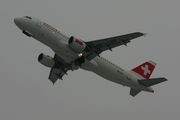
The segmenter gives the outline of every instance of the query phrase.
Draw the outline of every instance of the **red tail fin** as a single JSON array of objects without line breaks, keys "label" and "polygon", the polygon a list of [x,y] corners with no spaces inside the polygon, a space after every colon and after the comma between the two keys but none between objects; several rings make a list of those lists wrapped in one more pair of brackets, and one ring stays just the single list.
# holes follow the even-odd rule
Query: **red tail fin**
[{"label": "red tail fin", "polygon": [[152,61],[147,61],[149,62],[146,62],[140,65],[133,69],[131,70],[136,73],[142,77],[146,79],[149,79],[156,65],[157,64]]}]

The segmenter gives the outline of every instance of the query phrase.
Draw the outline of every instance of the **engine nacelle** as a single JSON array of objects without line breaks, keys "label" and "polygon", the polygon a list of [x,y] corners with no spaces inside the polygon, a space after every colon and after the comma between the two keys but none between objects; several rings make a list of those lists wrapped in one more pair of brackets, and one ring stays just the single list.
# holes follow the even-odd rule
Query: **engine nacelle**
[{"label": "engine nacelle", "polygon": [[68,42],[69,45],[71,49],[72,50],[77,53],[82,53],[86,47],[86,45],[83,41],[76,38],[72,36],[71,36]]},{"label": "engine nacelle", "polygon": [[38,58],[38,61],[43,65],[47,67],[52,68],[55,64],[55,62],[53,58],[49,56],[42,53],[41,53]]}]

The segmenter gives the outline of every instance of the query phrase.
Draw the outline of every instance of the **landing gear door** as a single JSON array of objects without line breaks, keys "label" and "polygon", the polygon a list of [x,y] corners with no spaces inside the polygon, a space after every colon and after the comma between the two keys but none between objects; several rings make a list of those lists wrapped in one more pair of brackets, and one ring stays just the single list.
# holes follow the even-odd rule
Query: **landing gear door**
[{"label": "landing gear door", "polygon": [[42,24],[42,21],[38,19],[37,20],[36,26],[40,28],[41,28]]}]

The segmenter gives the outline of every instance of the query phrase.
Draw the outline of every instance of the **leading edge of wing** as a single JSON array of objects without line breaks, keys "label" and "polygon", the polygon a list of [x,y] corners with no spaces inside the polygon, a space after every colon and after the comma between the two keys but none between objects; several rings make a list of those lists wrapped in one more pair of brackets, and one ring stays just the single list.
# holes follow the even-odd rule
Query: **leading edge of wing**
[{"label": "leading edge of wing", "polygon": [[127,40],[131,40],[142,36],[146,36],[148,34],[139,32],[133,32],[135,33],[131,33],[123,35],[112,37],[95,40],[91,40],[93,41],[85,42],[89,44],[89,43],[92,44],[96,44],[98,42],[106,42],[110,40],[116,39],[121,40],[125,40],[123,41]]},{"label": "leading edge of wing", "polygon": [[130,40],[143,36],[147,35],[146,34],[139,32],[135,32],[133,33],[127,34],[119,36],[118,36],[107,38],[97,40],[86,42],[87,46],[86,51],[88,52],[84,54],[86,55],[84,56],[87,56],[87,59],[90,60],[102,53],[103,51],[110,50],[112,51],[112,48],[122,45],[128,45],[126,44],[130,42]]}]

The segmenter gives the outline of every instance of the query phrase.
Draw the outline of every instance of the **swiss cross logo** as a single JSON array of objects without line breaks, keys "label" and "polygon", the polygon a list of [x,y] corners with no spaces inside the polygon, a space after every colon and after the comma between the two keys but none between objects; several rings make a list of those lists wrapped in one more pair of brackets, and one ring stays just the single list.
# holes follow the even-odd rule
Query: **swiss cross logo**
[{"label": "swiss cross logo", "polygon": [[155,67],[155,63],[154,65],[150,62],[146,62],[138,66],[131,70],[133,71],[141,76],[146,79],[149,79]]},{"label": "swiss cross logo", "polygon": [[150,74],[152,72],[147,68],[150,66],[146,65],[144,66],[146,67],[142,66],[141,65],[141,69],[144,71],[144,75]]},{"label": "swiss cross logo", "polygon": [[75,42],[82,46],[83,44],[83,42],[77,39],[76,40]]}]

